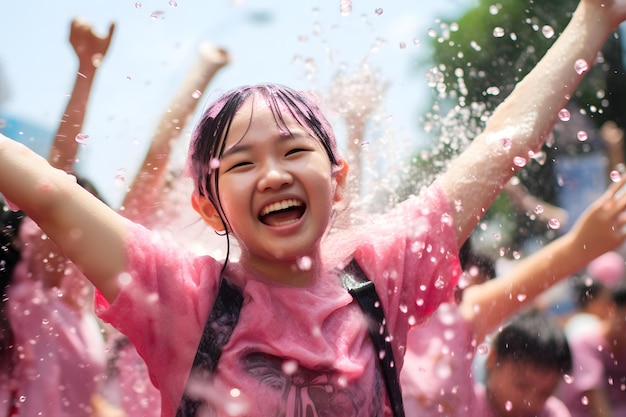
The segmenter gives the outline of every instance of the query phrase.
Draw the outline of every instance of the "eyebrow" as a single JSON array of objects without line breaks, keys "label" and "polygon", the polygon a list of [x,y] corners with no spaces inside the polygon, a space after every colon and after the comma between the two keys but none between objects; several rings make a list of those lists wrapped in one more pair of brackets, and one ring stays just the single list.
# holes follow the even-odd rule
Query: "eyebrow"
[{"label": "eyebrow", "polygon": [[[306,133],[306,131],[299,129],[295,131],[288,131],[288,134],[284,135],[273,135],[273,139],[281,143],[289,139],[305,138],[314,139],[311,135]],[[238,142],[223,152],[220,158],[221,159],[229,156],[248,151],[254,147],[251,145],[243,145],[239,144],[243,138],[240,138]]]}]

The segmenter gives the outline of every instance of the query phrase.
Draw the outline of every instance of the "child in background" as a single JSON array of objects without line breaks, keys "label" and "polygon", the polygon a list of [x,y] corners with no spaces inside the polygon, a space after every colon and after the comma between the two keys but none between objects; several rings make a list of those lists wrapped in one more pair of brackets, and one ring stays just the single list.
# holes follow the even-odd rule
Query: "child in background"
[{"label": "child in background", "polygon": [[561,327],[540,311],[531,310],[522,313],[510,321],[502,330],[497,333],[487,359],[487,378],[485,386],[479,384],[475,385],[476,400],[470,415],[480,417],[513,416],[518,417],[570,417],[567,407],[553,395],[566,374],[570,372],[572,365],[572,357],[566,337]]},{"label": "child in background", "polygon": [[[377,287],[396,359],[392,366],[400,368],[408,327],[423,322],[442,301],[448,300],[459,275],[456,253],[486,209],[532,150],[536,151],[551,130],[558,110],[563,107],[583,76],[577,61],[593,62],[604,41],[626,16],[626,0],[603,3],[593,0],[582,0],[570,23],[548,53],[494,113],[483,132],[433,185],[381,216],[372,216],[370,223],[329,234],[334,214],[341,208],[348,166],[338,153],[331,128],[312,98],[280,85],[266,84],[232,90],[208,107],[191,140],[189,172],[195,184],[192,205],[209,225],[238,241],[241,251],[238,262],[185,254],[115,212],[76,185],[72,179],[17,143],[0,136],[0,192],[34,218],[99,289],[98,313],[128,336],[143,356],[162,395],[163,417],[174,416],[183,396],[193,396],[218,415],[303,415],[329,412],[342,415],[392,415],[391,408],[377,362],[380,355],[369,340],[366,318],[341,283],[338,271],[354,259]],[[228,339],[207,385],[189,385],[192,390],[185,392],[197,348],[223,275],[244,294],[239,322]],[[593,242],[584,247],[594,257],[602,250]]]},{"label": "child in background", "polygon": [[570,340],[574,364],[570,382],[562,386],[560,397],[569,408],[573,417],[617,417],[626,415],[626,282],[622,282],[612,290],[613,309],[608,317],[596,326],[587,327],[574,335]]},{"label": "child in background", "polygon": [[[63,256],[52,242],[30,217],[23,217],[19,224],[13,219],[2,226],[11,238],[2,254],[12,252],[20,258],[11,270],[4,270],[2,310],[6,318],[2,341],[3,363],[0,392],[0,409],[4,415],[21,416],[114,416],[106,406],[101,407],[104,414],[96,414],[93,404],[99,397],[99,391],[106,364],[106,356],[104,342],[99,324],[93,312],[93,288],[76,267]],[[115,26],[111,24],[108,35],[102,38],[94,34],[90,25],[75,18],[71,24],[69,40],[79,60],[79,66],[73,90],[56,134],[48,160],[50,165],[70,173],[79,147],[75,137],[80,133],[89,97],[96,72],[109,47]],[[79,180],[87,192],[97,194],[87,181]],[[10,217],[7,207],[2,203],[3,219]]]},{"label": "child in background", "polygon": [[412,329],[409,333],[404,367],[401,373],[404,400],[407,416],[412,417],[427,415],[466,416],[473,415],[474,396],[472,363],[478,351],[486,349],[486,344],[481,346],[486,336],[510,316],[534,301],[537,296],[555,284],[577,272],[593,260],[593,253],[583,249],[591,242],[606,252],[620,246],[626,238],[623,233],[614,233],[613,228],[626,227],[626,198],[619,192],[626,184],[625,178],[615,183],[581,215],[570,231],[533,254],[516,263],[510,272],[494,279],[493,274],[485,273],[483,265],[470,257],[466,262],[461,261],[467,280],[460,294],[460,301],[452,300],[442,304],[426,325]]}]

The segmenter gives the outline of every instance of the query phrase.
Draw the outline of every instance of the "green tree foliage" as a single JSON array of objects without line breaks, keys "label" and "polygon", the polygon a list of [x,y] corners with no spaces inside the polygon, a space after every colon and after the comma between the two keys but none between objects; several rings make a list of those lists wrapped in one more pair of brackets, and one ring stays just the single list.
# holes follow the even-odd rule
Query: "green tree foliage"
[{"label": "green tree foliage", "polygon": [[[426,131],[432,136],[432,146],[413,157],[407,180],[400,194],[415,192],[415,185],[427,182],[439,172],[481,132],[488,117],[511,92],[516,84],[533,68],[558,37],[569,21],[579,0],[479,0],[479,4],[454,21],[442,21],[432,40],[432,67],[428,75],[429,84],[433,89],[433,104],[422,118]],[[596,128],[609,118],[624,126],[621,119],[626,113],[622,97],[626,97],[619,39],[615,37],[609,40],[597,62],[589,64],[589,71],[570,102],[575,109],[580,109]],[[557,187],[553,164],[556,153],[564,150],[545,145],[536,161],[531,161],[517,176],[531,193],[550,203],[556,203],[555,188]],[[516,235],[525,236],[546,232],[546,225],[535,222],[532,213],[517,213],[519,217],[510,221]],[[487,217],[511,212],[510,204],[500,198],[494,205]],[[590,151],[588,145],[576,144],[573,153]]]}]

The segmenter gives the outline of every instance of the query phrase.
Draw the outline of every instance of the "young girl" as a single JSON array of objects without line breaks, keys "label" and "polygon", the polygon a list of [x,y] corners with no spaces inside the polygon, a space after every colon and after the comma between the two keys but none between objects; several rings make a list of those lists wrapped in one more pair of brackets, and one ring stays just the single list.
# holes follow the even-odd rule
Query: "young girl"
[{"label": "young girl", "polygon": [[[196,184],[191,203],[210,226],[239,242],[240,260],[224,261],[184,254],[129,221],[78,187],[69,175],[51,168],[44,160],[8,138],[0,138],[0,192],[35,219],[99,289],[98,313],[128,336],[146,360],[153,379],[162,394],[162,416],[173,416],[182,398],[200,338],[223,275],[243,293],[244,300],[237,325],[223,349],[209,387],[190,384],[188,395],[204,399],[217,415],[390,415],[384,384],[363,313],[340,283],[339,270],[355,258],[379,294],[399,368],[408,327],[424,320],[453,289],[459,273],[456,252],[503,186],[549,133],[557,115],[582,78],[581,62],[592,63],[608,35],[626,16],[626,0],[603,3],[597,0],[583,0],[565,31],[546,56],[493,115],[483,134],[451,165],[447,173],[417,197],[401,203],[394,211],[351,230],[328,233],[336,210],[342,208],[347,165],[338,154],[331,129],[312,99],[283,86],[267,85],[241,88],[227,93],[208,108],[196,130],[190,150],[189,172]],[[590,243],[589,252],[599,251]]]}]

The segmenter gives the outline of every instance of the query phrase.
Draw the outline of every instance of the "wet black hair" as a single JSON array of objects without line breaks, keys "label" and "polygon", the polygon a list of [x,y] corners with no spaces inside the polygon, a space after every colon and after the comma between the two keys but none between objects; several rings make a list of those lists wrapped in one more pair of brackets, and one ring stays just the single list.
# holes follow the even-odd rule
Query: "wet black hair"
[{"label": "wet black hair", "polygon": [[12,211],[4,199],[0,195],[0,372],[5,372],[10,371],[12,361],[11,358],[11,350],[14,342],[14,338],[5,304],[8,298],[7,294],[14,268],[20,259],[20,251],[17,245],[17,236],[21,222],[25,216],[22,211]]},{"label": "wet black hair", "polygon": [[574,302],[578,309],[583,309],[592,301],[600,297],[604,293],[608,294],[610,290],[602,281],[593,278],[585,274],[583,274],[572,277]]},{"label": "wet black hair", "polygon": [[614,288],[612,292],[612,297],[613,301],[618,308],[626,307],[626,282],[621,282],[621,283],[617,285],[618,286]]},{"label": "wet black hair", "polygon": [[493,344],[493,352],[496,356],[498,362],[509,360],[527,362],[546,370],[555,370],[562,374],[570,373],[572,366],[572,355],[564,330],[544,313],[536,309],[529,309],[517,315],[497,334]]}]

